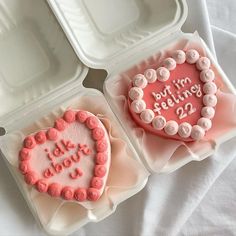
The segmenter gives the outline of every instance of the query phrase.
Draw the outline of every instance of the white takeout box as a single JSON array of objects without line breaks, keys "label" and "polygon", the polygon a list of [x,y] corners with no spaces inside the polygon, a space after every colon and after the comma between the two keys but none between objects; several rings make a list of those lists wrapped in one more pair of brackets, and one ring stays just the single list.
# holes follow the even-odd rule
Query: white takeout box
[{"label": "white takeout box", "polygon": [[[192,34],[182,33],[181,28],[185,21],[187,16],[187,5],[185,0],[146,0],[142,1],[134,0],[129,1],[123,0],[118,1],[112,0],[102,0],[98,1],[86,0],[73,0],[69,1],[61,0],[47,0],[81,61],[90,68],[104,69],[109,73],[103,86],[104,94],[112,109],[116,115],[133,145],[146,166],[146,168],[152,172],[156,172],[156,170],[149,161],[149,157],[143,153],[135,136],[131,134],[131,129],[122,115],[122,111],[114,101],[110,89],[117,80],[117,74],[121,74],[129,68],[141,66],[144,59],[149,59],[162,49],[166,49],[176,41],[187,40],[192,40]],[[213,154],[216,148],[205,146],[194,155],[177,156],[169,161],[161,171],[163,173],[169,173],[194,160],[199,161]],[[235,93],[235,89],[214,58],[214,57],[202,39],[201,45],[215,67],[223,81],[226,92]],[[236,129],[229,131],[216,140],[217,146],[234,136]]]},{"label": "white takeout box", "polygon": [[[135,194],[144,187],[149,174],[156,171],[148,164],[147,157],[142,154],[134,137],[129,135],[129,128],[119,114],[119,110],[109,94],[110,81],[115,80],[115,75],[125,70],[161,49],[165,48],[170,43],[183,38],[187,38],[192,35],[182,33],[180,29],[187,17],[187,6],[185,0],[118,0],[47,0],[61,26],[57,23],[52,12],[44,0],[10,0],[0,0],[1,31],[0,46],[0,98],[1,102],[0,117],[0,126],[5,128],[8,134],[24,128],[39,118],[50,113],[55,108],[67,103],[73,98],[85,96],[101,96],[107,101],[106,106],[113,111],[111,118],[120,127],[122,139],[126,140],[135,160],[143,162],[143,167],[149,171],[141,184],[120,197],[120,203]],[[48,234],[69,234],[91,221],[99,221],[114,212],[115,208],[103,210],[95,219],[88,216],[76,223],[62,227],[59,222],[55,224],[46,224],[40,220],[39,214],[44,214],[35,210],[34,203],[30,198],[17,170],[10,165],[8,160],[9,154],[5,148],[5,136],[3,136],[0,143],[3,156],[11,172],[15,178],[33,214]],[[89,68],[104,69],[109,73],[104,84],[104,95],[97,90],[85,88],[82,83],[87,75]],[[161,172],[168,173],[195,159],[189,156],[181,156],[168,162]],[[205,44],[205,49],[219,72],[226,86],[231,93],[235,93],[235,90],[212,56]],[[213,150],[209,149],[200,151],[198,161],[212,155]],[[235,129],[221,137],[220,144],[235,134]],[[66,32],[67,39],[61,28]]]}]

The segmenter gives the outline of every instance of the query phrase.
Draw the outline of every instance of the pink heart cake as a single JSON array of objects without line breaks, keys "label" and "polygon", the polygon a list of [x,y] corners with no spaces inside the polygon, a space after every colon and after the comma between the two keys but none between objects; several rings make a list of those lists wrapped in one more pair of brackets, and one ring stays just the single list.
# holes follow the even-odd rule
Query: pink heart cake
[{"label": "pink heart cake", "polygon": [[215,107],[217,103],[217,96],[216,98],[217,87],[214,81],[216,76],[211,68],[211,61],[206,57],[201,57],[197,50],[191,49],[186,51],[180,50],[173,51],[172,57],[166,58],[162,63],[161,67],[153,69],[148,69],[142,74],[135,75],[130,86],[128,94],[128,99],[129,109],[133,119],[137,124],[145,130],[163,137],[186,141],[194,141],[202,139],[206,133],[212,126],[212,120],[215,114]]},{"label": "pink heart cake", "polygon": [[109,137],[105,128],[99,119],[94,115],[86,111],[81,111],[69,110],[64,113],[63,117],[57,119],[53,128],[49,128],[30,135],[24,139],[23,146],[19,153],[19,168],[23,175],[26,183],[35,187],[39,192],[46,193],[53,197],[61,197],[66,200],[83,201],[95,201],[99,199],[105,188],[109,170],[111,158],[111,150]]}]

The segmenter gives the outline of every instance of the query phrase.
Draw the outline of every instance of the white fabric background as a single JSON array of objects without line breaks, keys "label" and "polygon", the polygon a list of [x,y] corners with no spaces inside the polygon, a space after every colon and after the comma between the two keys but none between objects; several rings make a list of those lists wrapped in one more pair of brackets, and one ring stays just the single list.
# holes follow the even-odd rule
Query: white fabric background
[{"label": "white fabric background", "polygon": [[[236,179],[236,160],[234,160],[236,153],[235,145],[236,139],[235,139],[222,146],[217,154],[199,163],[195,162],[187,165],[174,173],[167,175],[154,175],[150,177],[148,184],[142,191],[119,206],[115,214],[97,224],[90,224],[76,232],[72,235],[91,236],[123,236],[186,235],[236,235],[236,184],[233,183]],[[204,12],[205,4],[204,0],[188,0],[189,6],[190,14],[183,30],[187,32],[191,32],[198,30],[199,34],[204,38],[214,53],[213,39],[216,53],[219,62],[233,83],[236,85],[236,80],[234,76],[236,73],[236,68],[235,64],[236,58],[236,0],[206,0],[209,11],[213,34],[213,38],[210,31],[209,24],[207,16]],[[18,190],[14,181],[0,158],[0,235],[45,235],[37,225],[33,217],[29,211],[23,198]],[[222,31],[226,30],[230,32]]]}]

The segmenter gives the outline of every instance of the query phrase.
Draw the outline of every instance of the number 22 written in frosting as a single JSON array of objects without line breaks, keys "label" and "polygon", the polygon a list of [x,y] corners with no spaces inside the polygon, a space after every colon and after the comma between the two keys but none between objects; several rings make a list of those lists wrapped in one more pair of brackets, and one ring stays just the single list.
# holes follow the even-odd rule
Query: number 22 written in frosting
[{"label": "number 22 written in frosting", "polygon": [[[192,80],[188,77],[187,77],[183,79],[173,80],[172,83],[174,86],[172,90],[170,85],[166,85],[164,89],[160,92],[158,93],[152,92],[152,96],[153,96],[155,100],[154,107],[153,111],[158,113],[158,115],[161,115],[162,110],[167,110],[177,105],[181,102],[192,96],[196,96],[198,98],[202,97],[202,93],[201,89],[200,84],[194,84],[188,89],[183,90],[185,91],[180,92],[179,90],[184,88],[188,85],[192,83]],[[196,112],[196,108],[195,108],[190,101],[182,106],[177,107],[175,111],[176,114],[180,120]],[[163,98],[167,98],[166,101],[158,102]],[[174,89],[178,91],[173,91]]]}]

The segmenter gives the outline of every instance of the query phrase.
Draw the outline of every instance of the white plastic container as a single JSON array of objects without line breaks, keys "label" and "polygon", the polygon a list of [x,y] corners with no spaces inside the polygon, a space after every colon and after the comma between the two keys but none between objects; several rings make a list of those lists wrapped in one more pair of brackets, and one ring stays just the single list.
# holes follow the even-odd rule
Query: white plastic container
[{"label": "white plastic container", "polygon": [[[96,222],[102,220],[113,212],[118,204],[139,191],[144,187],[150,172],[171,172],[193,160],[201,160],[212,154],[216,147],[207,145],[200,149],[196,149],[195,155],[178,155],[178,153],[161,167],[155,165],[153,158],[143,152],[129,124],[122,115],[122,111],[112,97],[111,88],[117,82],[119,75],[134,67],[147,66],[150,58],[154,58],[160,50],[164,50],[174,43],[183,40],[192,40],[195,36],[182,33],[180,29],[187,16],[187,8],[185,0],[118,0],[101,0],[97,1],[87,0],[47,0],[60,23],[77,55],[84,64],[79,61],[49,8],[43,0],[34,1],[28,0],[19,1],[15,0],[7,1],[1,0],[0,5],[0,15],[1,29],[0,48],[2,52],[0,56],[0,65],[1,89],[0,98],[7,102],[2,105],[0,113],[0,125],[6,129],[7,133],[0,141],[2,152],[9,168],[16,180],[33,214],[48,234],[67,234],[71,233],[89,222]],[[43,128],[48,117],[55,117],[68,106],[76,107],[83,97],[91,98],[96,103],[103,108],[103,112],[110,120],[119,139],[127,142],[127,151],[133,162],[137,172],[137,184],[125,189],[118,188],[116,198],[110,205],[102,206],[98,204],[93,210],[81,211],[79,205],[73,219],[69,217],[72,211],[71,207],[63,208],[55,208],[55,214],[45,216],[46,206],[36,201],[35,195],[24,182],[15,165],[15,155],[11,153],[12,137],[19,132],[25,134],[33,131],[34,127]],[[105,96],[101,93],[92,89],[86,89],[82,84],[88,71],[88,67],[108,70],[108,76],[104,85]],[[209,56],[223,81],[225,91],[235,92],[233,87],[216,62],[205,44],[201,42],[201,45]],[[217,146],[236,134],[236,128],[224,134],[217,140]]]},{"label": "white plastic container", "polygon": [[[103,94],[97,90],[85,88],[82,84],[89,69],[78,59],[59,24],[47,4],[44,0],[25,0],[19,1],[15,0],[7,1],[1,0],[0,5],[0,24],[1,28],[0,47],[1,51],[0,60],[0,97],[1,101],[0,118],[0,127],[4,127],[7,132],[5,136],[0,137],[0,142],[2,157],[6,163],[36,220],[49,235],[68,235],[89,222],[97,222],[114,212],[119,203],[139,192],[146,185],[149,173],[144,167],[134,149],[109,106]],[[55,199],[39,193],[27,185],[18,169],[18,149],[23,137],[28,134],[52,125],[53,120],[69,107],[76,109],[85,109],[109,121],[108,127],[111,126],[113,142],[119,144],[119,149],[114,145],[117,150],[113,150],[116,154],[116,159],[112,156],[114,164],[121,168],[129,168],[126,172],[130,182],[121,183],[115,179],[119,173],[110,170],[106,190],[109,194],[109,202],[104,198],[93,204],[81,204],[73,202],[66,202],[61,199]],[[125,158],[129,159],[126,165],[124,166]],[[124,162],[117,160],[118,155]]]},{"label": "white plastic container", "polygon": [[115,101],[113,88],[121,75],[129,76],[129,71],[133,70],[138,71],[142,71],[150,66],[156,58],[158,53],[170,49],[175,43],[182,45],[185,40],[198,46],[210,59],[224,85],[221,89],[225,92],[235,93],[235,89],[218,64],[205,43],[196,35],[182,33],[181,28],[187,17],[187,6],[185,0],[147,0],[143,1],[135,0],[128,1],[124,0],[119,1],[105,0],[96,1],[88,0],[73,0],[69,1],[61,0],[48,0],[50,5],[66,34],[79,58],[89,67],[94,68],[105,69],[108,73],[104,86],[104,93],[107,100],[126,132],[132,144],[135,148],[146,167],[151,172],[159,172],[168,173],[177,169],[191,161],[199,161],[213,154],[219,145],[234,136],[236,131],[236,127],[222,134],[214,140],[214,144],[201,144],[200,148],[193,145],[192,150],[185,152],[184,156],[179,150],[172,157],[164,166],[155,163],[158,158],[157,155],[150,156],[144,149],[134,132],[132,132],[133,124],[125,117],[124,112],[119,105],[119,101]]}]

